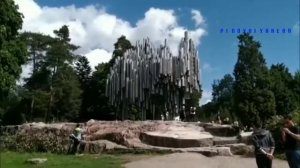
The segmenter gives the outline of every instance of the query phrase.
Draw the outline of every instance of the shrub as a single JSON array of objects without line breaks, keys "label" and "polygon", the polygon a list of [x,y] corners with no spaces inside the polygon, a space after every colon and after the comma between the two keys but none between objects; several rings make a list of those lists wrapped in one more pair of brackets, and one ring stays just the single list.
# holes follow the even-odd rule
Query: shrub
[{"label": "shrub", "polygon": [[298,107],[298,108],[294,110],[292,114],[293,120],[294,122],[295,120],[295,124],[296,122],[300,127],[300,107]]},{"label": "shrub", "polygon": [[35,129],[29,128],[31,129],[26,129],[22,131],[20,131],[13,135],[11,134],[5,133],[2,135],[1,146],[2,149],[20,152],[45,152],[58,153],[58,154],[67,152],[69,143],[69,139],[68,137],[70,133],[70,131],[61,129],[60,130],[56,129],[46,128],[39,129]]},{"label": "shrub", "polygon": [[[276,144],[276,152],[278,153],[282,153],[284,151],[282,139],[281,134],[281,129],[283,128],[283,124],[284,118],[283,116],[273,116],[268,120],[266,124],[266,128],[271,131],[272,134]],[[299,108],[292,112],[293,121],[299,125],[300,125],[300,108]]]},{"label": "shrub", "polygon": [[270,131],[271,132],[273,137],[275,141],[276,147],[275,145],[276,151],[277,153],[281,153],[283,150],[283,144],[281,136],[281,130],[283,126],[283,117],[281,116],[273,116],[267,121],[266,125],[266,129]]}]

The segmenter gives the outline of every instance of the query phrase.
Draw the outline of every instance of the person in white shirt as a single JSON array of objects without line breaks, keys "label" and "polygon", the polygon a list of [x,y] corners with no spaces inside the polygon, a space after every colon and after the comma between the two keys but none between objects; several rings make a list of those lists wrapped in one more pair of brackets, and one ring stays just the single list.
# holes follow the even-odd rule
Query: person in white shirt
[{"label": "person in white shirt", "polygon": [[73,134],[70,135],[70,138],[73,142],[71,153],[74,154],[78,153],[77,152],[78,146],[80,145],[79,153],[80,153],[84,150],[83,149],[82,150],[83,146],[81,142],[82,142],[83,138],[82,131],[82,127],[81,129],[80,124],[77,124],[75,129],[74,130]]}]

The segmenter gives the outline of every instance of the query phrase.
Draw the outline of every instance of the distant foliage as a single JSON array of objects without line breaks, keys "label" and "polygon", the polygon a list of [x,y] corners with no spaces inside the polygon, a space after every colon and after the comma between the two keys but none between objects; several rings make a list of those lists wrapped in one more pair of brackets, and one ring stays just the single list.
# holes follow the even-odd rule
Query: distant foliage
[{"label": "distant foliage", "polygon": [[293,120],[293,121],[299,125],[300,127],[300,107],[298,107],[298,108],[294,110],[292,114]]},{"label": "distant foliage", "polygon": [[222,118],[230,116],[233,118],[238,120],[244,126],[251,127],[256,122],[262,122],[277,135],[280,130],[280,120],[284,115],[293,114],[294,121],[300,124],[300,71],[296,72],[294,75],[290,73],[288,68],[282,63],[276,64],[268,68],[262,53],[260,51],[261,44],[253,38],[250,34],[245,33],[238,36],[239,44],[238,60],[235,65],[233,74],[234,78],[232,78],[230,74],[226,74],[221,80],[215,80],[212,86],[212,101],[202,106],[200,110],[202,114],[201,117],[207,120],[215,120],[218,114]]},{"label": "distant foliage", "polygon": [[294,94],[292,88],[291,90],[293,83],[293,77],[286,66],[283,64],[278,64],[276,65],[272,65],[270,69],[271,79],[272,77],[271,89],[274,94],[275,98],[276,108],[276,114],[279,115],[286,115],[292,112],[296,109],[297,103],[296,97]]},{"label": "distant foliage", "polygon": [[235,120],[235,115],[233,112],[234,105],[233,102],[233,91],[234,79],[230,74],[226,74],[221,80],[215,80],[212,86],[212,92],[213,100],[211,100],[215,103],[217,110],[216,112],[219,112],[221,117],[224,118],[231,118],[231,121]]}]

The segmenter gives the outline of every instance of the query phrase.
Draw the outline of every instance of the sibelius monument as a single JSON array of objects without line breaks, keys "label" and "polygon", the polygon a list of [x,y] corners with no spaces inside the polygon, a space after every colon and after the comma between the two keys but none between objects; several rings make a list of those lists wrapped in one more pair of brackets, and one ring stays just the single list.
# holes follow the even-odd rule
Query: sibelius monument
[{"label": "sibelius monument", "polygon": [[185,33],[179,45],[178,52],[178,56],[174,56],[173,57],[165,39],[165,44],[157,48],[150,42],[149,38],[144,39],[142,43],[137,42],[135,47],[126,51],[122,57],[117,57],[114,64],[111,68],[107,78],[106,91],[106,95],[109,99],[110,103],[117,108],[116,118],[123,120],[129,119],[130,114],[129,107],[134,106],[138,109],[139,119],[143,120],[150,119],[160,119],[163,115],[167,120],[181,114],[185,115],[185,104],[188,99],[190,99],[191,94],[195,92],[200,92],[200,78],[198,52],[192,40],[188,36],[188,32]]}]

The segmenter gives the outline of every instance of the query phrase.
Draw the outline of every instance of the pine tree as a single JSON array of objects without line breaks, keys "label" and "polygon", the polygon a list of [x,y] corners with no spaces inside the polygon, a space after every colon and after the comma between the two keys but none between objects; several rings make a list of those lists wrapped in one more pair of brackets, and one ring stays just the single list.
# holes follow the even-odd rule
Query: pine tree
[{"label": "pine tree", "polygon": [[55,41],[52,43],[50,48],[47,52],[47,56],[46,58],[45,65],[51,72],[50,76],[49,93],[50,98],[49,99],[48,109],[44,120],[49,121],[54,119],[61,120],[74,120],[78,118],[79,110],[80,112],[81,101],[80,97],[81,93],[80,85],[77,78],[76,73],[72,66],[77,56],[73,52],[79,47],[70,43],[69,32],[68,26],[64,25],[58,30],[53,30],[56,37]]},{"label": "pine tree", "polygon": [[81,98],[82,102],[80,110],[80,115],[79,113],[80,120],[88,120],[90,117],[88,111],[89,106],[91,99],[91,93],[94,92],[90,89],[91,75],[91,67],[89,66],[89,62],[87,58],[84,56],[79,56],[75,64],[75,68],[78,80],[79,80],[82,91]]},{"label": "pine tree", "polygon": [[54,120],[77,120],[81,104],[81,91],[80,84],[73,66],[74,62],[77,57],[74,52],[78,47],[70,43],[68,26],[63,26],[58,30],[54,30],[55,37],[54,38],[40,34],[34,33],[27,33],[23,35],[27,40],[30,57],[33,63],[33,71],[30,77],[26,81],[25,86],[27,90],[27,95],[23,98],[31,101],[26,105],[31,107],[29,114],[29,120],[38,119],[39,121],[42,117],[45,122],[48,122]]},{"label": "pine tree", "polygon": [[274,95],[270,88],[271,86],[271,81],[267,66],[262,54],[259,50],[261,46],[259,42],[255,41],[250,34],[245,33],[238,36],[239,42],[239,49],[237,63],[235,64],[234,73],[235,80],[234,87],[234,95],[235,113],[240,119],[243,125],[247,126],[251,126],[256,122],[265,122],[271,116],[275,114],[275,100]]}]

